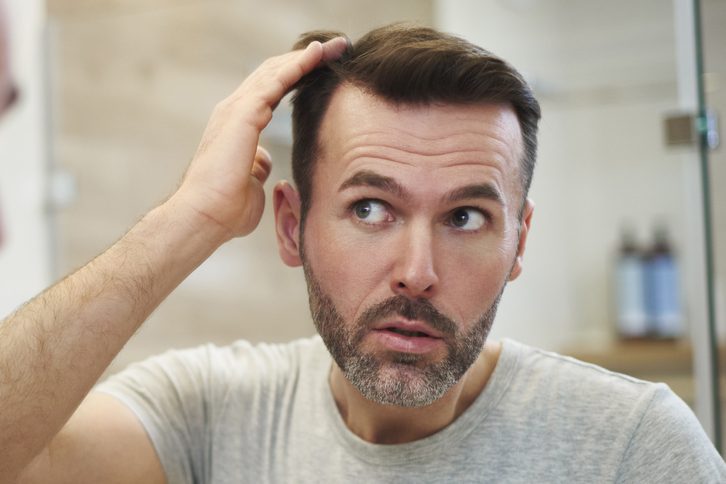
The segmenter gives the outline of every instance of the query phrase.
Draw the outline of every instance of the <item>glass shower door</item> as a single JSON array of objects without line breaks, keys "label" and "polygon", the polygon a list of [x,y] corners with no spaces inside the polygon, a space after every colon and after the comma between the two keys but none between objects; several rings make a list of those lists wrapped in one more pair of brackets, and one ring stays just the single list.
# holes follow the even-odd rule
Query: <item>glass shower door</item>
[{"label": "glass shower door", "polygon": [[726,112],[726,54],[723,49],[726,44],[726,2],[715,0],[694,0],[696,27],[697,70],[699,89],[699,132],[704,191],[704,210],[706,217],[706,249],[708,285],[709,325],[709,348],[703,348],[711,359],[710,363],[715,370],[708,381],[704,378],[702,387],[711,386],[714,403],[714,424],[719,427],[714,440],[724,455],[723,443],[726,427],[723,416],[726,411],[726,323],[726,192],[723,188],[726,183],[726,150],[722,147],[720,119]]}]

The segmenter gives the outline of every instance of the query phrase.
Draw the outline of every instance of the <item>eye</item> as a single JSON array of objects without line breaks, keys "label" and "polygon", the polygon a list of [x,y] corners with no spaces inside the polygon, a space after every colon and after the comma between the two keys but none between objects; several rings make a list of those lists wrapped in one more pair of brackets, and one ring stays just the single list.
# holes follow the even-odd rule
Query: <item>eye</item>
[{"label": "eye", "polygon": [[487,221],[487,218],[481,210],[474,208],[468,207],[466,208],[461,208],[454,210],[451,214],[449,224],[458,229],[466,231],[475,231],[484,226]]},{"label": "eye", "polygon": [[356,218],[360,221],[367,224],[377,224],[385,222],[389,219],[389,214],[386,205],[381,201],[370,199],[365,199],[354,203],[351,208]]}]

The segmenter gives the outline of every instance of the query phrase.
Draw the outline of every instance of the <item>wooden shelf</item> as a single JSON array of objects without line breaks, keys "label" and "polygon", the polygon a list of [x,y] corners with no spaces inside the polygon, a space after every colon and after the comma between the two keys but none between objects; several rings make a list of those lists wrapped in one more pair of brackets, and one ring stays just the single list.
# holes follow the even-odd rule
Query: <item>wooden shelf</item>
[{"label": "wooden shelf", "polygon": [[[680,341],[646,340],[623,340],[599,350],[582,350],[572,349],[563,353],[583,361],[595,364],[611,370],[645,380],[665,383],[688,404],[693,406],[695,391],[693,375],[693,352],[690,344]],[[726,402],[726,375],[722,373],[721,382],[722,402]],[[721,355],[726,354],[726,346],[722,346],[719,350]]]}]

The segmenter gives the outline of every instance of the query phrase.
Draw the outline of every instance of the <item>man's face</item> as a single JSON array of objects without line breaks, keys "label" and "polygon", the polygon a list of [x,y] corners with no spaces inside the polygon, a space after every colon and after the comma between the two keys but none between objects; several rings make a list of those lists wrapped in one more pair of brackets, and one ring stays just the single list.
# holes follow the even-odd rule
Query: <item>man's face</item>
[{"label": "man's face", "polygon": [[521,238],[518,214],[522,201],[518,161],[521,156],[521,134],[514,110],[505,105],[447,106],[393,106],[354,87],[342,85],[334,95],[320,130],[321,151],[314,174],[312,203],[306,218],[302,254],[314,322],[335,360],[348,379],[365,397],[378,403],[405,406],[424,406],[439,398],[462,377],[480,353],[495,314],[497,304],[507,280],[517,277],[531,210],[528,205]]}]

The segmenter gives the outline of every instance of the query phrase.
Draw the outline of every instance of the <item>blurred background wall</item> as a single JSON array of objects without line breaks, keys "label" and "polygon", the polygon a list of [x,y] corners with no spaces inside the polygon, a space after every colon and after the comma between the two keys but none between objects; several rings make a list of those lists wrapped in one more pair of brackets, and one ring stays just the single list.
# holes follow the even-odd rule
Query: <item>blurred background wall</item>
[{"label": "blurred background wall", "polygon": [[16,83],[22,87],[16,107],[7,113],[0,122],[0,314],[5,315],[51,282],[51,261],[55,236],[49,224],[48,187],[49,174],[48,165],[51,143],[48,130],[47,82],[45,38],[45,4],[43,0],[28,0],[23,2],[6,3],[10,51],[10,64]]},{"label": "blurred background wall", "polygon": [[[631,226],[640,245],[650,245],[656,224],[666,226],[680,265],[701,241],[691,222],[694,216],[689,174],[697,158],[695,147],[667,147],[662,122],[665,115],[683,108],[674,3],[660,0],[627,1],[509,0],[308,1],[190,0],[21,0],[10,1],[16,73],[25,94],[20,106],[0,124],[0,209],[5,220],[6,242],[0,249],[0,310],[5,314],[46,285],[83,264],[119,238],[142,215],[174,190],[198,143],[211,109],[266,57],[288,50],[300,33],[317,28],[339,29],[354,39],[377,25],[403,20],[436,26],[463,36],[509,59],[530,80],[543,107],[540,154],[531,195],[537,205],[522,277],[506,291],[493,333],[557,351],[605,347],[617,343],[612,273],[623,227]],[[285,267],[278,258],[269,209],[254,235],[227,244],[197,270],[159,308],[114,362],[111,371],[168,348],[245,338],[254,341],[284,341],[313,333],[302,272]],[[283,102],[262,142],[273,154],[274,166],[268,189],[279,179],[290,178],[289,108]],[[720,207],[726,206],[724,149],[712,154],[719,279],[726,282],[726,219]],[[709,45],[726,45],[726,1],[706,0]],[[709,97],[724,106],[724,56],[710,55]],[[687,279],[681,278],[685,341],[692,319],[702,319],[690,300]],[[722,283],[718,295],[726,299]]]}]

